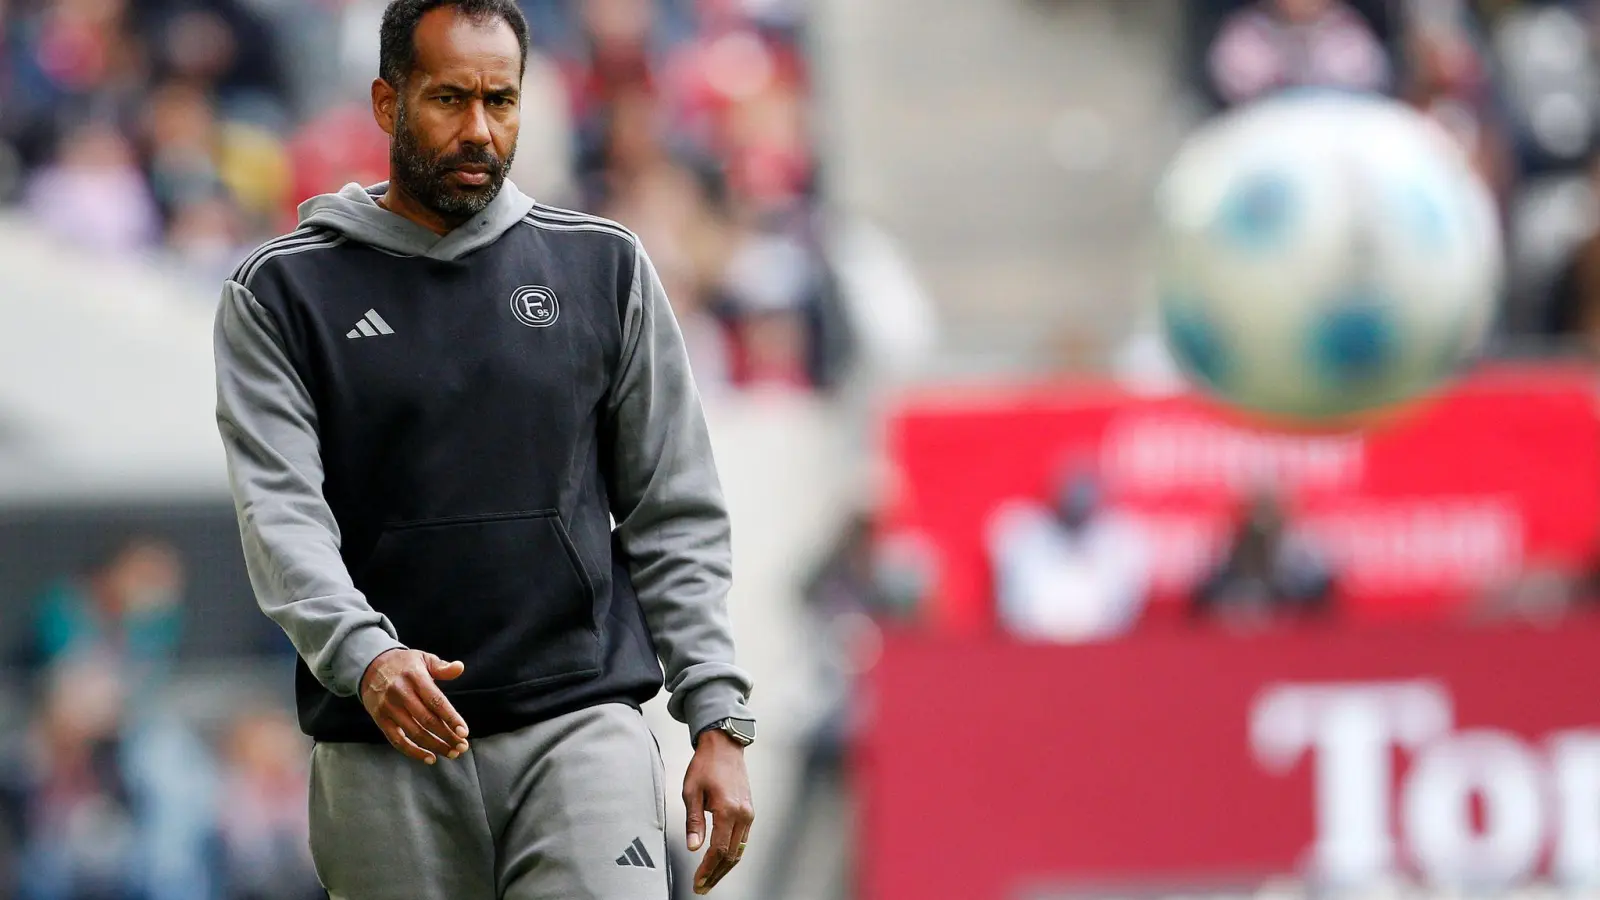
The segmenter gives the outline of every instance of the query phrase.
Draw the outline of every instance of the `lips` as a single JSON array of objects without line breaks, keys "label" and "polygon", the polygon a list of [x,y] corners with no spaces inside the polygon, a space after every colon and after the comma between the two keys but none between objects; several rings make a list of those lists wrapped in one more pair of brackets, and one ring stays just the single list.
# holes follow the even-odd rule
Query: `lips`
[{"label": "lips", "polygon": [[488,184],[490,180],[490,173],[485,169],[473,167],[453,169],[450,173],[461,183],[475,186]]},{"label": "lips", "polygon": [[466,158],[444,162],[448,173],[459,186],[485,186],[491,183],[496,166],[492,160]]}]

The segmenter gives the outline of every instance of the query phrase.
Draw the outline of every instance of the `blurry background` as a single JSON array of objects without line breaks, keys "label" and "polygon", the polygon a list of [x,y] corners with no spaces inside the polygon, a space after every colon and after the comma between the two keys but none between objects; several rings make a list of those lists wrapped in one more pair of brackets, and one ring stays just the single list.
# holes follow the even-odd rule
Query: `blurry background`
[{"label": "blurry background", "polygon": [[[1591,361],[1600,357],[1600,3],[1567,0],[523,0],[534,33],[515,181],[538,198],[619,218],[651,247],[689,341],[739,534],[734,612],[763,723],[751,763],[760,818],[749,858],[717,893],[733,900],[991,898],[1593,890],[1600,876],[1600,426]],[[0,650],[0,897],[58,900],[309,900],[320,896],[304,849],[306,747],[288,713],[290,648],[252,604],[212,421],[209,326],[221,277],[312,194],[384,177],[387,150],[365,101],[376,64],[380,0],[0,0]],[[1428,410],[1372,436],[1296,437],[1246,429],[1182,392],[1152,327],[1148,296],[1149,193],[1182,135],[1224,108],[1303,84],[1388,93],[1420,108],[1459,138],[1499,197],[1513,256],[1492,362]],[[690,755],[681,729],[651,709],[672,770]]]}]

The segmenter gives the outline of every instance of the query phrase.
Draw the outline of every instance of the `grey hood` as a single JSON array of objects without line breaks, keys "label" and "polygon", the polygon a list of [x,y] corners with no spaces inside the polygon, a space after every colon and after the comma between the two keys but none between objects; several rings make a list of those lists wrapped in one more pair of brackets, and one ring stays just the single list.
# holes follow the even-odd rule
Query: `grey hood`
[{"label": "grey hood", "polygon": [[328,228],[351,240],[404,256],[423,256],[443,260],[453,260],[493,243],[532,210],[535,201],[521,192],[508,178],[496,197],[484,211],[447,234],[442,236],[379,205],[377,199],[388,191],[387,181],[365,188],[353,181],[335,193],[322,194],[307,200],[298,207],[300,224]]}]

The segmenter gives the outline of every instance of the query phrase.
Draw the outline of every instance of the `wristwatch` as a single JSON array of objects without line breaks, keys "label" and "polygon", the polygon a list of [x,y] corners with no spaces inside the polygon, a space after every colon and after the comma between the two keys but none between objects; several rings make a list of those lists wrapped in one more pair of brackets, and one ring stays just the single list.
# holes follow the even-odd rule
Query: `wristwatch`
[{"label": "wristwatch", "polygon": [[754,743],[756,736],[756,724],[755,720],[740,719],[729,717],[715,722],[700,731],[699,734],[714,730],[722,731],[742,747],[747,747]]}]

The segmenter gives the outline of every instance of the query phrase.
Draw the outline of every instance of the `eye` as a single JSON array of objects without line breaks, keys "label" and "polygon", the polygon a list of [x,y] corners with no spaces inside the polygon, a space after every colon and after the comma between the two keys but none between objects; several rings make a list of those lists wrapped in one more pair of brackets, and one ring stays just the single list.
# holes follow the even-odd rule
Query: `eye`
[{"label": "eye", "polygon": [[461,98],[457,95],[440,95],[435,99],[441,104],[447,106],[453,106],[458,104]]},{"label": "eye", "polygon": [[489,105],[498,108],[507,108],[514,105],[514,100],[510,97],[502,95],[499,95],[489,98]]}]

